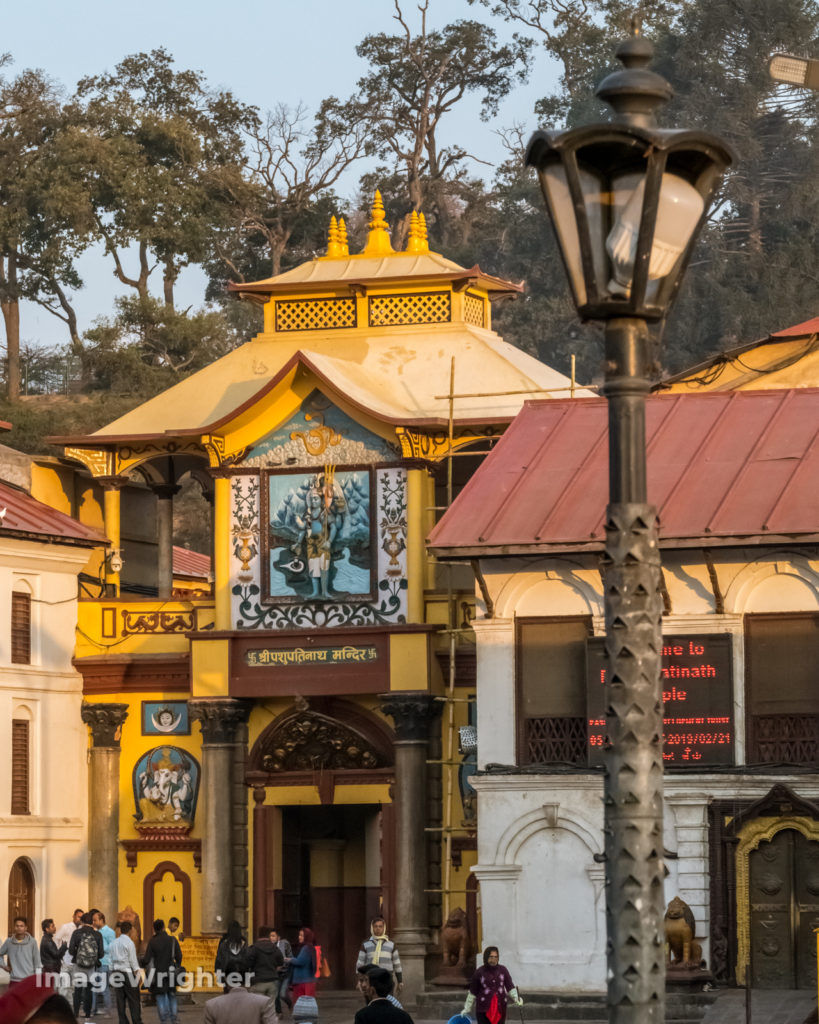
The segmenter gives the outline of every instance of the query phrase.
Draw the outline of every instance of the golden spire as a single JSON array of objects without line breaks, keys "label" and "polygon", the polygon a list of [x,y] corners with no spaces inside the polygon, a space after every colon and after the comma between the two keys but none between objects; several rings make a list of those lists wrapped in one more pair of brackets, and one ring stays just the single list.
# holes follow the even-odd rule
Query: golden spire
[{"label": "golden spire", "polygon": [[384,208],[380,191],[376,190],[371,211],[372,219],[369,224],[369,232],[367,242],[363,251],[364,255],[378,256],[390,254],[394,252],[390,241],[389,226],[386,221]]},{"label": "golden spire", "polygon": [[338,221],[338,241],[341,249],[340,256],[349,256],[349,249],[346,225],[344,218],[340,217]]},{"label": "golden spire", "polygon": [[427,239],[427,232],[425,219],[423,214],[419,214],[414,209],[411,214],[407,245],[405,251],[413,253],[424,253],[429,252],[429,247]]},{"label": "golden spire", "polygon": [[343,255],[340,241],[338,224],[335,216],[331,216],[330,224],[328,232],[328,242],[326,256],[328,258],[337,258]]}]

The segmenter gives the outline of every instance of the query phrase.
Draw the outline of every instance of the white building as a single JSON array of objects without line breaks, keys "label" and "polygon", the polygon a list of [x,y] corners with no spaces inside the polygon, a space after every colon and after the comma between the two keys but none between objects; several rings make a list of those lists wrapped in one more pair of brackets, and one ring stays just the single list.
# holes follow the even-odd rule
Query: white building
[{"label": "white building", "polygon": [[[77,617],[78,574],[88,561],[91,548],[108,543],[96,531],[32,498],[25,488],[0,480],[0,788],[0,879],[8,891],[8,919],[2,925],[10,935],[14,916],[26,916],[30,932],[39,940],[41,919],[51,916],[60,924],[68,920],[77,905],[87,909],[87,767],[88,731],[81,718],[82,680],[72,665]],[[5,449],[0,475],[26,483],[26,459]]]},{"label": "white building", "polygon": [[[815,935],[819,919],[819,588],[819,389],[652,397],[648,402],[649,498],[659,508],[664,590],[665,794],[666,898],[681,896],[693,910],[706,957],[718,980],[742,982],[749,966],[754,987],[816,988]],[[583,399],[529,403],[432,533],[429,545],[435,555],[473,560],[478,571],[477,666],[478,738],[478,862],[484,943],[497,943],[514,979],[525,990],[604,991],[605,949],[602,776],[597,767],[604,734],[603,595],[599,561],[607,487],[605,402]]]}]

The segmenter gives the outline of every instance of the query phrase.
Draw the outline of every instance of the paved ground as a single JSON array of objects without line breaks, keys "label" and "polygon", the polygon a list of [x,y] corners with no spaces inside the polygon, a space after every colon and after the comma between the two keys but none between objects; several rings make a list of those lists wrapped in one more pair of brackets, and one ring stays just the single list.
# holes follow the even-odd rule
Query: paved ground
[{"label": "paved ground", "polygon": [[[754,990],[751,994],[751,1024],[802,1024],[808,1016],[817,1006],[817,993],[804,990],[796,991],[768,991]],[[721,991],[717,1002],[708,1010],[703,1024],[746,1024],[745,989],[726,989]]]},{"label": "paved ground", "polygon": [[[756,991],[752,992],[750,1024],[802,1024],[817,1005],[816,994],[809,991]],[[320,1024],[352,1024],[356,1010],[362,1005],[358,993],[324,992],[318,998]],[[746,1024],[745,990],[726,989],[721,991],[717,1000],[704,1017],[703,1024]],[[203,994],[195,994],[193,1004],[180,1005],[179,1024],[202,1024],[204,1004],[208,997]],[[145,1007],[143,1011],[143,1024],[158,1024],[158,1016],[154,1007]],[[94,1016],[92,1024],[116,1024],[116,1014]],[[415,1018],[415,1024],[444,1024],[441,1020],[430,1021]],[[290,1016],[285,1016],[281,1024],[290,1024]],[[571,1024],[584,1024],[580,1020]],[[0,995],[5,989],[0,985]]]},{"label": "paved ground", "polygon": [[[808,991],[753,991],[751,1005],[751,1024],[802,1024],[817,1004],[816,994]],[[341,993],[327,992],[320,994],[318,999],[320,1024],[352,1024],[356,1010],[362,1005],[358,993]],[[721,991],[717,1001],[708,1011],[703,1024],[746,1024],[745,990],[726,989]],[[195,1004],[181,1007],[179,1024],[202,1024],[205,996],[197,995]],[[144,1024],[157,1024],[158,1020],[155,1009],[147,1007],[144,1012]],[[444,1024],[440,1020],[426,1021],[415,1017],[415,1024]],[[287,1015],[281,1024],[289,1024],[290,1019]]]}]

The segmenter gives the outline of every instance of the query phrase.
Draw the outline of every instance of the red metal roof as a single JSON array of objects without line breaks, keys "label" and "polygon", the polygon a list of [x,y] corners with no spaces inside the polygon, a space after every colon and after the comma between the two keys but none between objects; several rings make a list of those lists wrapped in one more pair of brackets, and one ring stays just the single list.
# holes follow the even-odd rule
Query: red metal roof
[{"label": "red metal roof", "polygon": [[174,546],[172,558],[173,562],[173,575],[182,577],[207,579],[211,569],[211,557],[179,546]]},{"label": "red metal roof", "polygon": [[102,533],[55,509],[33,498],[26,492],[5,482],[0,481],[0,537],[12,536],[92,547],[110,543]]},{"label": "red metal roof", "polygon": [[819,316],[818,316],[797,325],[776,332],[772,332],[770,338],[784,338],[808,336],[819,333]]},{"label": "red metal roof", "polygon": [[[819,388],[784,390],[655,395],[647,401],[648,498],[660,510],[660,542],[665,547],[743,543],[772,543],[781,538],[819,539]],[[554,399],[529,402],[432,532],[428,541],[433,552],[470,556],[561,550],[601,549],[604,540],[603,517],[608,495],[606,402],[601,399]]]}]

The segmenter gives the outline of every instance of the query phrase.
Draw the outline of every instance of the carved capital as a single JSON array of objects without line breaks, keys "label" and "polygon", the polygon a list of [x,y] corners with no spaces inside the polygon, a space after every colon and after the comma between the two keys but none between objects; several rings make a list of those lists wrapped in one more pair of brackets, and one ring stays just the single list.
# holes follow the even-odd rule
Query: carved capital
[{"label": "carved capital", "polygon": [[236,742],[236,729],[246,722],[250,712],[251,702],[232,698],[202,698],[189,701],[188,706],[191,718],[199,722],[204,745],[229,744]]},{"label": "carved capital", "polygon": [[442,707],[441,702],[435,700],[431,694],[421,691],[406,691],[379,695],[382,711],[393,719],[398,740],[424,741],[428,740],[430,723],[441,713]]},{"label": "carved capital", "polygon": [[119,748],[120,742],[121,727],[128,715],[128,705],[124,703],[95,703],[83,702],[81,709],[81,715],[83,722],[91,728],[93,743],[93,747]]},{"label": "carved capital", "polygon": [[119,475],[105,475],[97,477],[98,482],[101,484],[104,490],[119,490],[131,482],[127,477]]},{"label": "carved capital", "polygon": [[162,484],[155,484],[151,485],[151,489],[159,500],[171,500],[181,489],[181,487],[173,484],[164,483]]}]

